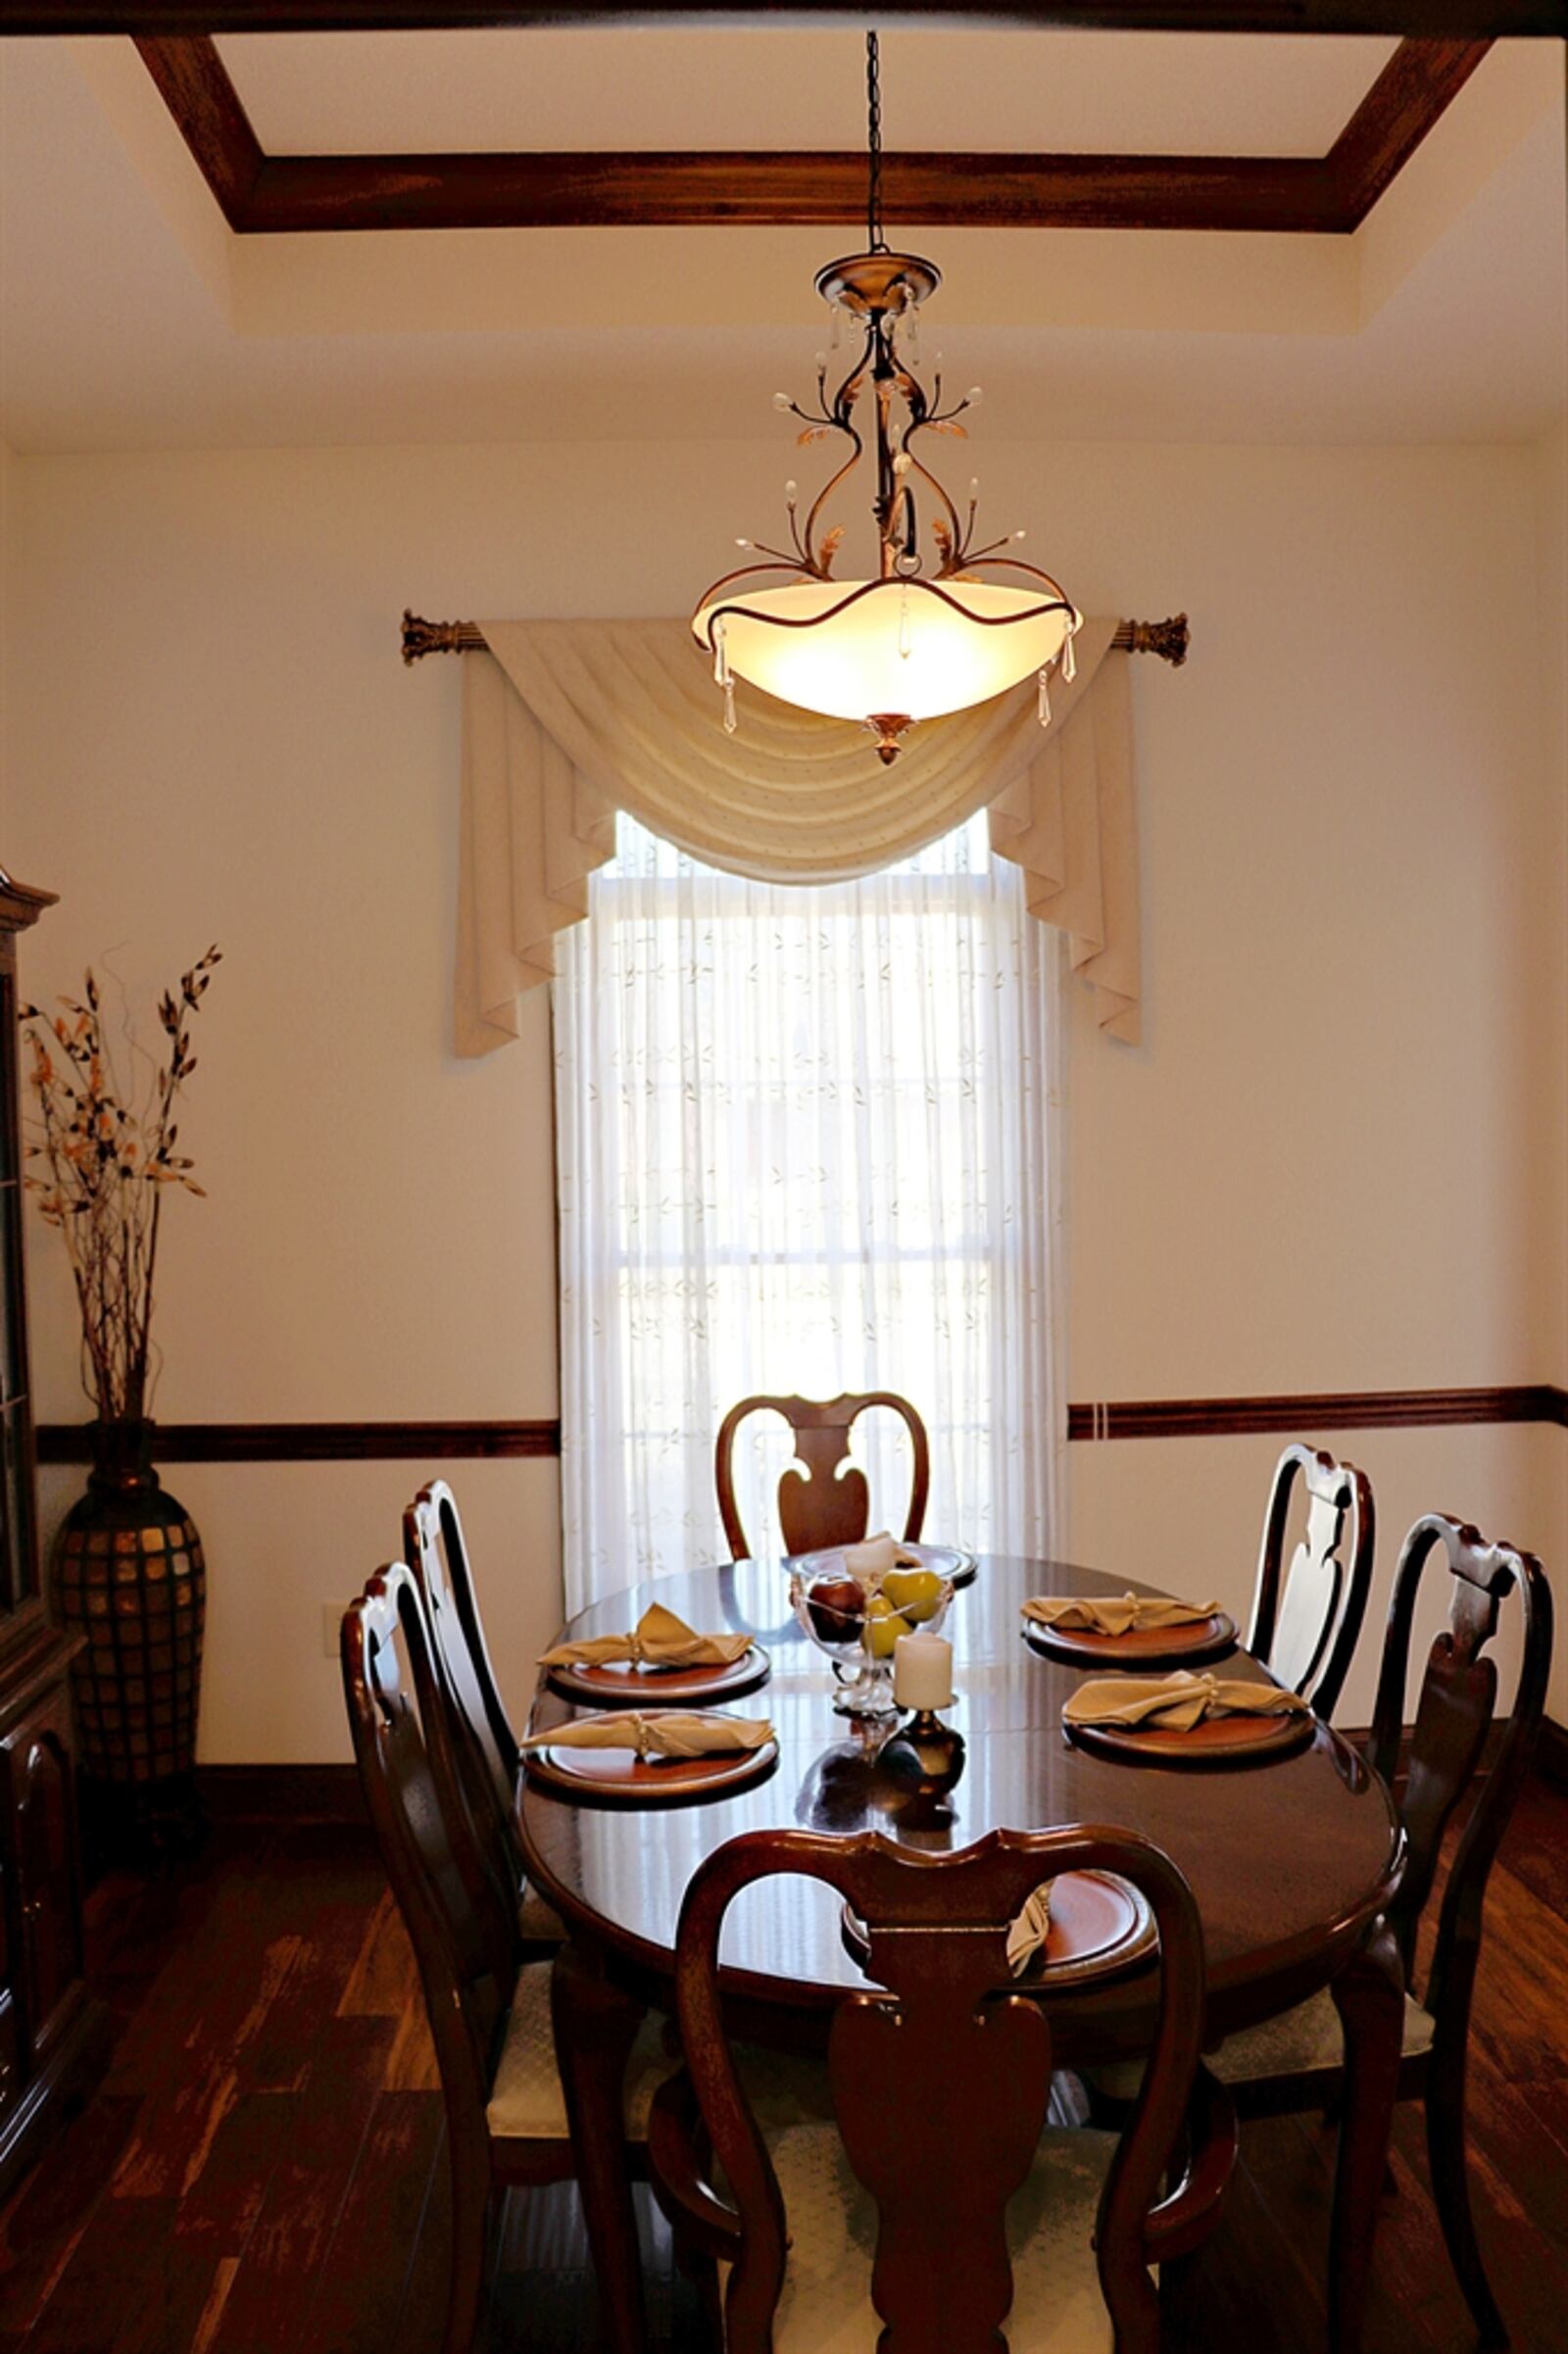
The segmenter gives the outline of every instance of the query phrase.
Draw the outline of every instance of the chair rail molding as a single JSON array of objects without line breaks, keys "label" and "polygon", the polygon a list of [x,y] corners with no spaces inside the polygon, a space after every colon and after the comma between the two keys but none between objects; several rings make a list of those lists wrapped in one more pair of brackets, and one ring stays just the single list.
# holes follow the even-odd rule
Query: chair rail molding
[{"label": "chair rail molding", "polygon": [[1543,1384],[1509,1386],[1128,1400],[1069,1404],[1067,1436],[1073,1442],[1382,1428],[1531,1423],[1568,1424],[1568,1390]]},{"label": "chair rail molding", "polygon": [[[1327,1393],[1072,1403],[1068,1409],[1068,1439],[1075,1442],[1382,1428],[1532,1423],[1568,1426],[1568,1388],[1537,1384],[1482,1388]],[[560,1454],[561,1429],[557,1418],[161,1424],[155,1427],[152,1451],[158,1461],[274,1462],[356,1460],[542,1459]],[[52,1423],[37,1428],[38,1459],[45,1464],[88,1463],[92,1458],[91,1423]]]}]

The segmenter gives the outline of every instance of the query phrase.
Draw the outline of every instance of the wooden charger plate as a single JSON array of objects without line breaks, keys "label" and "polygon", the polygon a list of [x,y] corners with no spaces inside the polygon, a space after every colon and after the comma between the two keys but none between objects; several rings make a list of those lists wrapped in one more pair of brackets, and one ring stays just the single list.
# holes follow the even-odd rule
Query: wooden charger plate
[{"label": "wooden charger plate", "polygon": [[[916,1565],[930,1569],[958,1589],[973,1583],[977,1567],[977,1556],[969,1550],[900,1540],[904,1549],[916,1556]],[[808,1575],[816,1565],[828,1560],[840,1560],[848,1547],[833,1546],[787,1558],[786,1566]]]},{"label": "wooden charger plate", "polygon": [[[1063,1874],[1052,1884],[1052,1909],[1046,1943],[1012,1985],[1054,1988],[1127,1970],[1143,1960],[1157,1944],[1157,1933],[1149,1901],[1134,1885],[1116,1873],[1089,1870]],[[870,1944],[863,1925],[847,1902],[842,1917],[843,1942],[859,1967],[865,1967]]]},{"label": "wooden charger plate", "polygon": [[693,1702],[703,1704],[739,1697],[760,1687],[770,1677],[770,1654],[756,1643],[733,1663],[678,1667],[660,1667],[630,1660],[587,1665],[572,1663],[553,1665],[546,1670],[546,1682],[561,1695],[580,1704],[623,1708]]},{"label": "wooden charger plate", "polygon": [[1025,1640],[1044,1654],[1070,1664],[1096,1668],[1126,1668],[1135,1671],[1163,1666],[1183,1666],[1219,1656],[1236,1646],[1238,1629],[1229,1614],[1222,1611],[1185,1625],[1132,1630],[1120,1635],[1108,1635],[1093,1630],[1064,1630],[1026,1620],[1022,1630]]},{"label": "wooden charger plate", "polygon": [[550,1790],[575,1798],[626,1804],[657,1804],[727,1795],[765,1777],[775,1766],[779,1753],[776,1740],[770,1740],[757,1748],[690,1758],[641,1760],[633,1750],[562,1745],[526,1752],[523,1761],[529,1779]]},{"label": "wooden charger plate", "polygon": [[1187,1731],[1149,1726],[1076,1725],[1063,1720],[1066,1736],[1079,1746],[1096,1753],[1134,1763],[1190,1766],[1264,1764],[1309,1745],[1317,1730],[1317,1720],[1310,1710],[1271,1716],[1242,1714],[1205,1718]]}]

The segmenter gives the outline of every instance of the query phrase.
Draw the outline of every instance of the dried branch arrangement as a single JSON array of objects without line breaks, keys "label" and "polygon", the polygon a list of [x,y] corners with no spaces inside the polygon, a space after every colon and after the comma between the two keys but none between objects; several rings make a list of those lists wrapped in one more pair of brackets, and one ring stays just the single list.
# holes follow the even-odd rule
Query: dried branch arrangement
[{"label": "dried branch arrangement", "polygon": [[[168,1049],[143,1089],[122,1085],[103,1023],[100,991],[90,969],[84,978],[84,1002],[61,997],[62,1012],[51,1018],[30,1005],[20,1009],[33,1060],[29,1076],[38,1106],[25,1155],[46,1162],[48,1173],[27,1173],[24,1185],[36,1196],[41,1214],[64,1237],[82,1317],[82,1383],[104,1421],[140,1421],[147,1412],[155,1364],[149,1342],[162,1207],[170,1185],[202,1196],[190,1158],[178,1153],[177,1099],[196,1065],[189,1030],[221,954],[215,945],[180,979],[177,992],[166,991],[158,1010]],[[133,1063],[150,1061],[126,1024],[123,1038]]]}]

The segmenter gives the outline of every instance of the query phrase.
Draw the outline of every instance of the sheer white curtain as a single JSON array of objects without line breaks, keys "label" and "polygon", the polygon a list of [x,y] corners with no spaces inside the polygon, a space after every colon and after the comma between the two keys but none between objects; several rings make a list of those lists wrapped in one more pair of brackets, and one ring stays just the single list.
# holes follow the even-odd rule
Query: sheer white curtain
[{"label": "sheer white curtain", "polygon": [[[926,1422],[933,1449],[929,1538],[1002,1551],[1049,1552],[1059,1487],[1065,1411],[1058,1376],[1059,1155],[1054,1135],[1062,1051],[1060,935],[1027,916],[1020,869],[990,855],[983,814],[900,866],[855,883],[806,888],[752,883],[700,865],[621,815],[616,858],[592,876],[589,919],[565,936],[555,1003],[561,1231],[564,1534],[568,1609],[647,1575],[725,1556],[713,1489],[713,1439],[722,1414],[744,1394],[896,1389]],[[761,1415],[737,1473],[753,1550],[778,1550],[771,1489],[791,1450],[783,1426]],[[907,1492],[905,1443],[895,1417],[876,1413],[857,1426],[878,1520],[900,1521]]]}]

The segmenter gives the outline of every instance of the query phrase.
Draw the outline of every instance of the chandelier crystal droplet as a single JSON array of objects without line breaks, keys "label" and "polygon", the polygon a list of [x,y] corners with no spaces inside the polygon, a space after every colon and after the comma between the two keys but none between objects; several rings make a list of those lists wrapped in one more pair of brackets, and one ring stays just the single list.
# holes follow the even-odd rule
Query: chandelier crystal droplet
[{"label": "chandelier crystal droplet", "polygon": [[[963,514],[916,451],[918,436],[965,436],[962,418],[981,399],[978,385],[945,409],[939,354],[929,391],[914,372],[920,309],[941,282],[933,263],[889,249],[882,230],[879,54],[876,33],[867,34],[868,154],[867,249],[824,267],[814,283],[832,311],[832,351],[847,323],[860,345],[843,375],[827,351],[816,354],[816,396],[809,408],[779,392],[773,405],[801,419],[803,448],[842,438],[849,450],[801,517],[797,484],[785,484],[789,548],[741,538],[753,561],[719,578],[698,600],[693,634],[712,655],[727,731],[734,733],[736,676],[789,704],[868,728],[884,764],[894,761],[908,731],[918,720],[983,704],[1037,673],[1039,720],[1050,725],[1049,675],[1054,666],[1066,684],[1075,676],[1073,639],[1083,616],[1051,574],[1007,552],[1024,535],[1021,529],[977,546],[978,482],[971,482]],[[846,527],[823,516],[865,459],[874,466],[877,562],[874,577],[839,578],[834,573]]]}]

